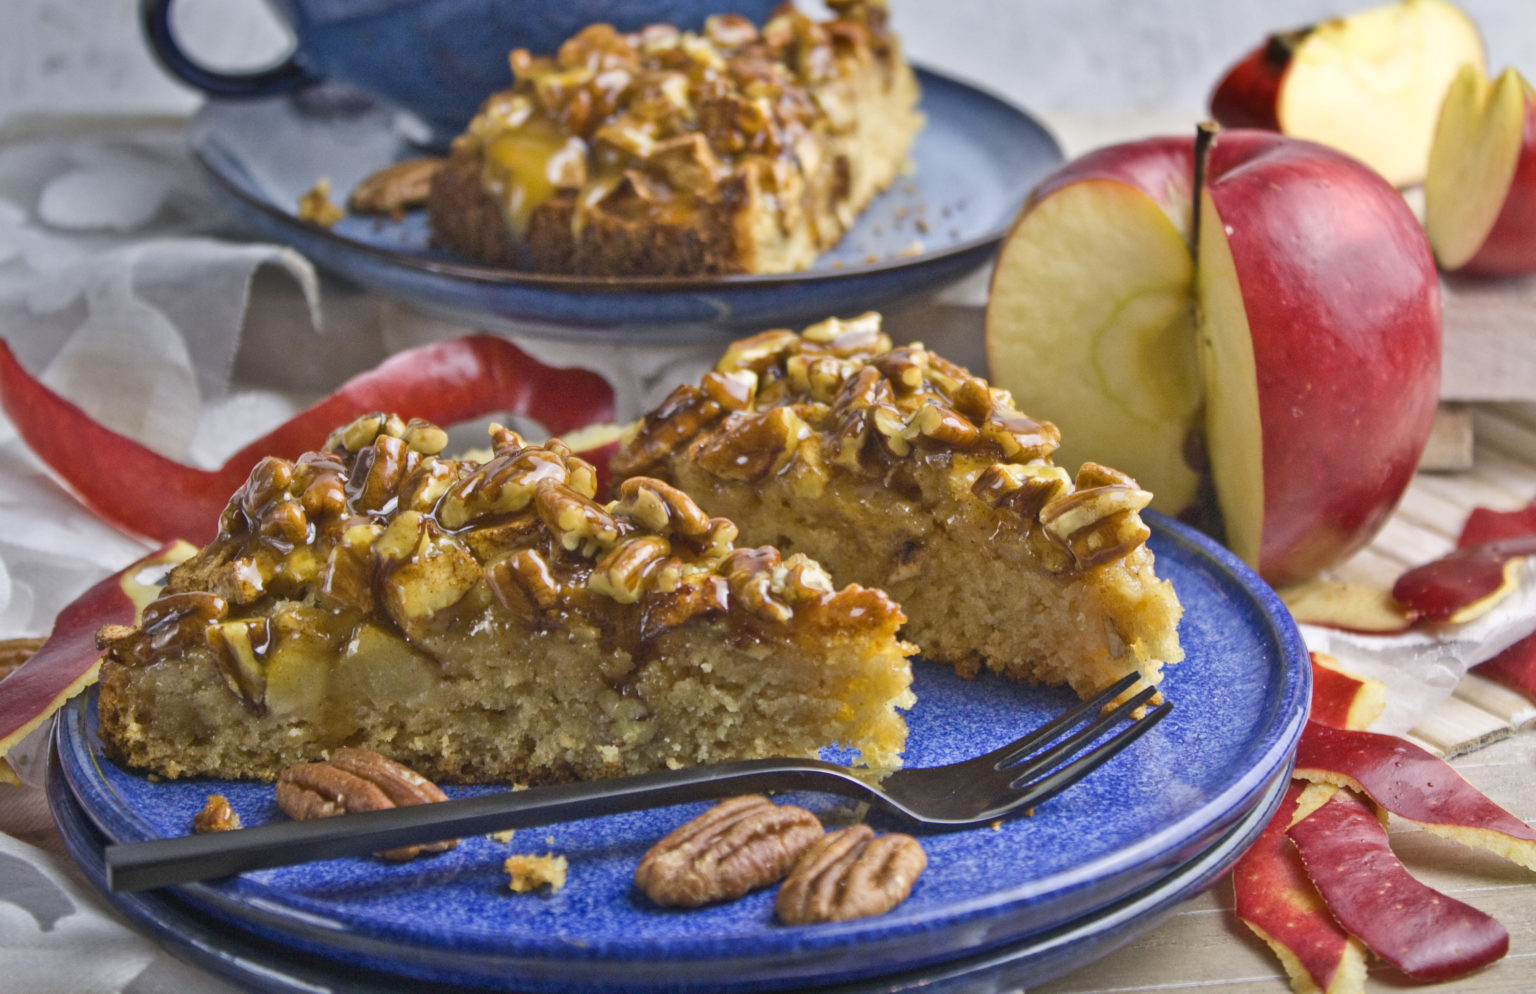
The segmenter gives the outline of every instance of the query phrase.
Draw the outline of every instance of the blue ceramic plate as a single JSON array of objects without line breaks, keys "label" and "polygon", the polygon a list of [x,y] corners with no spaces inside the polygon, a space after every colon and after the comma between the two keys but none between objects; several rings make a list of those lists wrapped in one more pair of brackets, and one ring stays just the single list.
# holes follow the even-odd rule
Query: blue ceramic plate
[{"label": "blue ceramic plate", "polygon": [[[446,855],[402,865],[355,858],[266,871],[178,889],[186,902],[256,935],[330,958],[430,979],[479,984],[513,983],[525,990],[654,990],[795,988],[910,970],[1040,935],[1143,890],[1198,856],[1244,817],[1289,764],[1306,712],[1310,676],[1305,650],[1290,617],[1273,593],[1228,553],[1180,525],[1149,515],[1160,575],[1172,580],[1186,609],[1180,631],[1188,658],[1168,671],[1163,688],[1176,705],[1169,717],[1113,762],[1030,816],[976,830],[924,836],[930,865],[907,902],[879,919],[789,928],[773,923],[771,892],[763,892],[729,905],[685,913],[659,911],[634,892],[629,876],[645,847],[704,806],[689,805],[517,832],[510,845],[475,837]],[[94,733],[94,698],[84,696],[63,712],[57,739],[65,777],[92,821],[113,842],[182,835],[209,792],[224,793],[247,824],[278,818],[269,785],[226,782],[154,782],[105,761]],[[1000,745],[1069,705],[1066,691],[1021,687],[990,677],[965,682],[941,666],[918,664],[907,761],[915,766],[947,763]],[[549,898],[509,894],[500,867],[508,852],[564,853],[572,867],[566,887]],[[810,796],[797,799],[832,821],[847,816],[836,801]]]},{"label": "blue ceramic plate", "polygon": [[571,340],[657,344],[724,340],[746,329],[799,324],[887,305],[898,298],[939,287],[986,263],[1034,184],[1062,158],[1055,140],[1034,119],[1003,101],[952,79],[920,71],[926,125],[912,151],[914,171],[874,201],[847,236],[807,272],[786,275],[697,278],[594,278],[520,273],[466,262],[431,247],[423,212],[412,212],[398,222],[367,217],[347,218],[328,231],[299,221],[295,213],[300,196],[324,176],[341,198],[363,177],[399,158],[419,154],[397,133],[392,113],[368,107],[317,113],[287,98],[253,103],[210,102],[191,121],[188,140],[216,195],[259,235],[294,246],[322,266],[456,321],[494,330]]},{"label": "blue ceramic plate", "polygon": [[[1152,928],[1180,903],[1218,880],[1261,831],[1278,806],[1289,777],[1283,772],[1244,817],[1211,847],[1144,890],[1070,923],[978,956],[967,956],[928,967],[829,987],[805,988],[818,994],[952,994],[992,994],[1035,986],[1081,967]],[[317,994],[334,991],[371,991],[380,994],[438,994],[451,988],[366,968],[342,967],[220,925],[178,899],[162,893],[105,894],[131,920],[182,958],[250,989],[271,994]],[[66,847],[93,884],[105,893],[104,840],[71,794],[55,757],[50,769],[49,800]]]}]

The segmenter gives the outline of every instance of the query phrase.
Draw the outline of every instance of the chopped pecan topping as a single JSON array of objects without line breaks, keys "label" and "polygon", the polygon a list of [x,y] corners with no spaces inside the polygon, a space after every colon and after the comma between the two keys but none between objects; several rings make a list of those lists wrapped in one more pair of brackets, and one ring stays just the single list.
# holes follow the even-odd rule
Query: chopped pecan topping
[{"label": "chopped pecan topping", "polygon": [[447,162],[441,157],[416,157],[394,163],[368,176],[354,188],[349,197],[347,207],[355,213],[399,215],[407,210],[424,206],[427,202],[432,180]]},{"label": "chopped pecan topping", "polygon": [[[968,490],[984,504],[1031,532],[1030,544],[1047,569],[1060,573],[1086,569],[1128,555],[1151,534],[1139,517],[1147,496],[1128,476],[1090,462],[1073,478],[1049,460],[1061,441],[1057,426],[1018,412],[1009,394],[917,344],[894,349],[874,311],[849,319],[827,318],[798,334],[779,328],[731,343],[699,387],[681,386],[660,408],[631,427],[611,468],[622,477],[642,470],[666,477],[682,458],[719,480],[758,483],[783,476],[795,494],[817,494],[840,473],[876,483],[915,504],[934,499],[918,469],[921,465],[940,466],[957,491]],[[739,380],[744,389],[729,394],[723,386]]]},{"label": "chopped pecan topping", "polygon": [[[518,238],[533,228],[535,212],[549,201],[626,216],[653,216],[666,221],[725,203],[747,184],[772,183],[775,193],[787,194],[786,183],[803,184],[819,170],[805,150],[818,149],[823,136],[848,130],[853,101],[823,83],[864,71],[872,53],[880,53],[895,74],[898,67],[883,17],[866,7],[851,8],[837,20],[819,22],[786,4],[774,13],[761,31],[748,19],[727,13],[708,18],[701,33],[656,25],[626,35],[605,24],[593,24],[566,41],[552,56],[519,49],[510,55],[514,86],[488,100],[453,146],[451,169],[467,158],[480,170],[486,188],[501,200],[509,223]],[[783,196],[784,211],[799,209],[799,196]]]},{"label": "chopped pecan topping", "polygon": [[822,836],[823,829],[817,817],[804,809],[789,805],[776,805],[762,795],[749,795],[725,800],[662,838],[645,854],[635,872],[635,884],[653,901],[662,906],[693,907],[734,899],[777,882],[788,873],[804,850]]},{"label": "chopped pecan topping", "polygon": [[918,840],[908,835],[894,833],[877,836],[869,826],[860,824],[825,835],[806,850],[778,892],[774,909],[778,918],[789,925],[847,920],[884,914],[905,900],[917,878],[926,867],[926,856]]},{"label": "chopped pecan topping", "polygon": [[[340,747],[326,761],[297,764],[282,771],[276,783],[276,798],[279,806],[291,819],[304,820],[446,800],[440,788],[408,767],[369,750]],[[441,852],[455,847],[458,841],[452,839],[424,845],[400,847],[379,854],[393,860],[408,860],[424,852]]]}]

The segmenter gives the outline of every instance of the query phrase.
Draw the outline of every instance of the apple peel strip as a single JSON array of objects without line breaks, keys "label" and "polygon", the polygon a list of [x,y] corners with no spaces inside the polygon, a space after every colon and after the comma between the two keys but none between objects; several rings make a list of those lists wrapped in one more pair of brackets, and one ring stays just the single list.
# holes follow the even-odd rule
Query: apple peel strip
[{"label": "apple peel strip", "polygon": [[1251,847],[1235,862],[1232,873],[1237,917],[1270,947],[1285,969],[1297,994],[1357,994],[1362,991],[1367,971],[1363,945],[1337,924],[1309,876],[1298,852],[1285,833],[1296,815],[1305,787],[1301,782],[1291,781],[1277,811]]},{"label": "apple peel strip", "polygon": [[26,371],[4,341],[0,339],[0,405],[30,448],[92,509],[119,528],[161,541],[210,539],[228,499],[262,457],[273,455],[291,458],[321,446],[333,428],[376,410],[423,418],[445,426],[502,411],[531,417],[557,435],[613,418],[613,390],[603,378],[587,370],[554,368],[534,360],[504,338],[479,335],[420,346],[396,354],[371,370],[353,377],[335,392],[234,453],[218,469],[206,470],[184,465],[106,427]]},{"label": "apple peel strip", "polygon": [[1416,981],[1441,981],[1461,977],[1502,957],[1508,952],[1509,932],[1488,914],[1429,887],[1412,876],[1391,850],[1386,829],[1372,809],[1350,790],[1338,790],[1318,807],[1285,830],[1307,870],[1309,878],[1337,923],[1377,955]]},{"label": "apple peel strip", "polygon": [[1295,776],[1314,782],[1329,783],[1357,790],[1388,811],[1442,837],[1470,846],[1484,848],[1523,867],[1536,870],[1536,830],[1492,801],[1443,760],[1401,737],[1368,731],[1336,728],[1309,720],[1297,749]]},{"label": "apple peel strip", "polygon": [[78,692],[95,682],[103,653],[96,645],[96,633],[108,624],[135,625],[142,607],[159,591],[149,580],[192,555],[197,550],[185,541],[166,543],[156,551],[95,584],[57,615],[50,637],[29,658],[0,682],[0,778],[10,783],[19,781],[5,756]]}]

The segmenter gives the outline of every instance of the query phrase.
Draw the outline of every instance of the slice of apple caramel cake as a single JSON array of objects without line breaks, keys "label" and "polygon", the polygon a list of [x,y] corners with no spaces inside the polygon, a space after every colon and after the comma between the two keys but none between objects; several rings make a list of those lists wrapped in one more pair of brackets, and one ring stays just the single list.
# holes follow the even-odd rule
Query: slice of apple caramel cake
[{"label": "slice of apple caramel cake", "polygon": [[659,476],[687,492],[708,512],[735,520],[745,539],[816,557],[837,580],[882,588],[900,603],[908,618],[905,632],[924,657],[949,662],[969,676],[984,666],[1021,681],[1069,685],[1085,698],[1132,670],[1156,684],[1163,665],[1184,658],[1176,629],[1182,610],[1171,584],[1157,577],[1141,512],[1151,497],[1124,473],[1087,462],[1073,476],[1050,460],[1060,438],[1055,426],[1020,414],[1008,393],[918,345],[893,348],[875,312],[850,320],[829,319],[803,331],[773,330],[732,344],[697,386],[683,385],[629,429],[612,466],[617,474]]},{"label": "slice of apple caramel cake", "polygon": [[897,765],[907,730],[898,709],[911,706],[909,646],[896,637],[904,615],[883,591],[852,586],[834,590],[826,572],[806,555],[736,545],[737,528],[661,481],[631,477],[608,504],[597,502],[595,469],[558,440],[535,446],[505,428],[492,427],[492,456],[483,463],[445,458],[446,433],[431,424],[377,414],[337,430],[320,453],[261,462],[229,503],[214,542],[176,569],[137,626],[105,629],[99,708],[101,738],[114,760],[163,775],[274,778],[283,768],[344,745],[373,749],[442,782],[542,782],[625,774],[734,758],[813,754],[833,742],[854,746],[871,766]]}]

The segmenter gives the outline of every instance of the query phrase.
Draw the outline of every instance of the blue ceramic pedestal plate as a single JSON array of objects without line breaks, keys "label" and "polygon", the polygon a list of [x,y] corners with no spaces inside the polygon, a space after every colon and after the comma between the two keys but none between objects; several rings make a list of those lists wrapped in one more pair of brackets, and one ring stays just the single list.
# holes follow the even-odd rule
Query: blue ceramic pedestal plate
[{"label": "blue ceramic pedestal plate", "polygon": [[[403,984],[411,980],[535,991],[734,991],[887,984],[900,977],[1007,975],[1015,979],[1069,968],[1127,936],[1222,872],[1261,827],[1285,786],[1311,688],[1305,647],[1276,595],[1228,553],[1180,525],[1150,515],[1159,575],[1172,581],[1186,609],[1180,633],[1188,658],[1166,672],[1164,690],[1176,706],[1169,717],[1116,760],[1035,813],[982,829],[922,835],[930,866],[907,901],[885,917],[793,928],[774,924],[770,891],[728,905],[684,913],[656,909],[633,890],[629,874],[646,846],[704,806],[690,805],[516,832],[510,844],[474,837],[449,854],[404,864],[344,859],[257,872],[159,894],[114,897],[140,923],[177,944],[155,919],[185,912],[209,923],[200,943],[230,939],[345,976],[363,969]],[[94,735],[94,697],[87,695],[62,712],[56,731],[59,819],[83,863],[99,873],[99,845],[183,834],[209,792],[224,793],[248,824],[278,817],[267,785],[218,781],[155,782],[107,762]],[[988,676],[965,682],[941,666],[918,663],[907,761],[917,766],[948,762],[999,745],[1069,704],[1067,691],[1022,687]],[[550,898],[510,894],[500,868],[507,853],[564,853],[571,867],[568,885]],[[842,801],[796,795],[830,822],[850,816]]]}]

